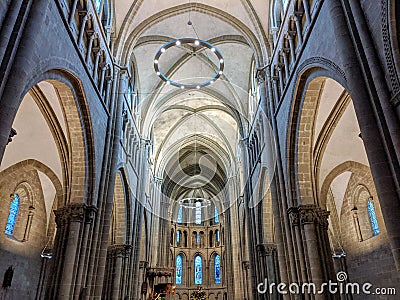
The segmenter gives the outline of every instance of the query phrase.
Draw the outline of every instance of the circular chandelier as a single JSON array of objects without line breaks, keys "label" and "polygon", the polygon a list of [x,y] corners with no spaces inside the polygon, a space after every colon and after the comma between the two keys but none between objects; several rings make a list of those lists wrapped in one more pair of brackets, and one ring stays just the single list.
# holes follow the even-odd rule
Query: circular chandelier
[{"label": "circular chandelier", "polygon": [[[154,68],[158,76],[164,81],[169,84],[182,89],[199,89],[214,83],[223,73],[224,67],[224,60],[222,55],[220,51],[212,44],[206,41],[198,39],[192,38],[183,38],[181,39],[173,40],[163,45],[156,53],[154,60]],[[215,54],[218,59],[219,63],[219,68],[213,77],[206,81],[198,84],[184,84],[176,82],[171,79],[166,75],[160,71],[159,64],[160,58],[165,51],[168,49],[175,46],[180,46],[184,44],[192,44],[196,47],[204,47],[208,49]]]},{"label": "circular chandelier", "polygon": [[179,205],[185,208],[191,209],[207,207],[211,205],[211,201],[209,199],[203,198],[188,197],[188,198],[181,199],[177,201]]}]

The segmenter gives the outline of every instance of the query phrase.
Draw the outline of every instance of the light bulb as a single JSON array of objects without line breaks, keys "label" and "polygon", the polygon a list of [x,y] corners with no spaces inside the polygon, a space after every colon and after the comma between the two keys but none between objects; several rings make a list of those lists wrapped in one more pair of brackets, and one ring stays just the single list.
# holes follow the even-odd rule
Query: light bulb
[{"label": "light bulb", "polygon": [[194,44],[197,46],[201,45],[200,44],[200,43],[197,39]]},{"label": "light bulb", "polygon": [[181,44],[182,43],[178,40],[177,42],[176,40],[176,46],[180,46]]}]

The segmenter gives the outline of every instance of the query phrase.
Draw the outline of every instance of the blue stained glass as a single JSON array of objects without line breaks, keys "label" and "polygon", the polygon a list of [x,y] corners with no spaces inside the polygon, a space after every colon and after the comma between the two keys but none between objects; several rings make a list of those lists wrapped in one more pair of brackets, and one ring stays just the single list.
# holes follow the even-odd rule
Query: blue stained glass
[{"label": "blue stained glass", "polygon": [[217,243],[220,243],[220,231],[218,230],[216,230],[216,239]]},{"label": "blue stained glass", "polygon": [[182,256],[180,255],[178,255],[176,259],[176,284],[182,284]]},{"label": "blue stained glass", "polygon": [[195,224],[200,225],[201,225],[202,221],[202,215],[201,204],[200,202],[196,202],[195,215]]},{"label": "blue stained glass", "polygon": [[216,224],[219,223],[219,216],[218,212],[217,207],[215,207],[214,214],[214,221]]},{"label": "blue stained glass", "polygon": [[14,194],[14,199],[11,204],[10,206],[8,219],[7,222],[5,232],[5,234],[9,235],[13,235],[15,223],[18,216],[18,213],[20,204],[20,200],[18,194]]},{"label": "blue stained glass", "polygon": [[198,254],[195,258],[194,264],[195,270],[195,274],[194,272],[195,278],[195,284],[202,284],[202,257],[199,255]]},{"label": "blue stained glass", "polygon": [[215,257],[214,261],[215,271],[215,282],[216,284],[220,284],[221,282],[220,265],[220,255],[217,254]]},{"label": "blue stained glass", "polygon": [[197,233],[196,238],[196,243],[199,244],[200,244],[200,233]]},{"label": "blue stained glass", "polygon": [[180,243],[181,239],[181,232],[179,229],[176,234],[176,239],[177,243]]},{"label": "blue stained glass", "polygon": [[178,213],[177,222],[178,224],[182,224],[182,206],[180,206]]},{"label": "blue stained glass", "polygon": [[101,4],[102,0],[97,0],[93,1],[95,2],[95,8],[97,13],[99,13],[101,8]]},{"label": "blue stained glass", "polygon": [[380,232],[379,226],[377,221],[375,208],[373,203],[370,199],[368,202],[368,210],[371,226],[373,233],[374,236],[379,234]]}]

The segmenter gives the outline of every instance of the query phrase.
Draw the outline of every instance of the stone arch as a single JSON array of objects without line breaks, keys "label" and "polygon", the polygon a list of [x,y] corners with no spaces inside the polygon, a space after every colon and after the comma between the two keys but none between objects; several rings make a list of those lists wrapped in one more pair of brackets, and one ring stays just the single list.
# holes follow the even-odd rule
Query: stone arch
[{"label": "stone arch", "polygon": [[82,86],[78,78],[68,71],[60,69],[52,69],[43,72],[33,78],[26,84],[24,89],[20,96],[21,102],[25,94],[34,86],[43,81],[51,83],[57,91],[67,124],[70,143],[70,151],[68,159],[69,162],[67,194],[64,200],[64,205],[70,202],[75,203],[79,203],[84,202],[90,205],[94,178],[94,166],[91,159],[94,155],[94,152],[90,114]]},{"label": "stone arch", "polygon": [[[49,167],[38,161],[30,158],[29,160],[21,161],[0,172],[0,197],[2,205],[0,221],[5,224],[0,234],[0,241],[1,245],[0,254],[0,264],[4,266],[10,264],[14,265],[19,271],[14,274],[14,279],[13,286],[17,288],[13,296],[17,298],[31,298],[35,293],[39,292],[38,285],[42,277],[41,270],[43,261],[42,259],[44,252],[51,258],[52,253],[55,229],[55,223],[54,214],[50,213],[57,205],[63,198],[63,191],[62,186],[57,176]],[[20,195],[20,203],[18,213],[15,224],[13,235],[7,237],[4,230],[9,212],[9,204],[11,201],[6,200],[11,193]],[[56,196],[50,199],[55,201],[46,205],[46,200],[43,190],[43,186],[38,173],[43,173],[54,186]]]},{"label": "stone arch", "polygon": [[[358,162],[352,161],[348,161],[346,162],[341,164],[335,167],[328,175],[325,179],[321,189],[320,196],[320,204],[322,208],[326,208],[327,201],[327,197],[329,190],[330,187],[334,179],[344,172],[349,171],[353,173],[369,173],[370,171],[369,167],[365,165]],[[340,212],[337,213],[340,215]]]},{"label": "stone arch", "polygon": [[63,204],[64,195],[62,185],[56,174],[47,166],[40,162],[34,159],[30,159],[23,161],[21,161],[0,172],[0,185],[4,184],[4,181],[8,180],[8,178],[13,178],[14,184],[18,183],[15,181],[16,175],[21,169],[24,170],[35,169],[33,170],[39,171],[45,174],[50,180],[53,184],[55,188],[56,192],[56,205],[61,207]]},{"label": "stone arch", "polygon": [[290,119],[289,117],[287,146],[288,156],[288,168],[290,179],[290,187],[292,198],[292,205],[295,206],[302,204],[318,204],[317,190],[314,175],[312,155],[313,136],[315,121],[319,101],[325,80],[330,78],[337,82],[345,88],[347,87],[344,73],[340,69],[336,64],[322,58],[315,58],[307,61],[300,66],[296,76],[299,80],[293,92],[293,101]]}]

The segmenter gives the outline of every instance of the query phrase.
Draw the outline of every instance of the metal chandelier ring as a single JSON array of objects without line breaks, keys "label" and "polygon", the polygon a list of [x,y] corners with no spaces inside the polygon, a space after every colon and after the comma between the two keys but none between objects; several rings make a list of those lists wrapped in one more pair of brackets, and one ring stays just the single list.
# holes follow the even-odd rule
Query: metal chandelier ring
[{"label": "metal chandelier ring", "polygon": [[[209,85],[214,83],[223,73],[224,67],[224,60],[222,55],[220,51],[212,44],[206,41],[198,39],[190,38],[183,38],[181,39],[173,40],[163,45],[156,53],[154,60],[154,68],[158,76],[166,83],[182,89],[198,89]],[[198,84],[182,84],[174,81],[162,72],[160,70],[159,65],[159,61],[162,54],[166,52],[166,50],[172,47],[181,45],[184,44],[194,44],[195,47],[204,47],[208,49],[215,54],[218,59],[219,63],[219,68],[213,77],[206,81]]]}]

